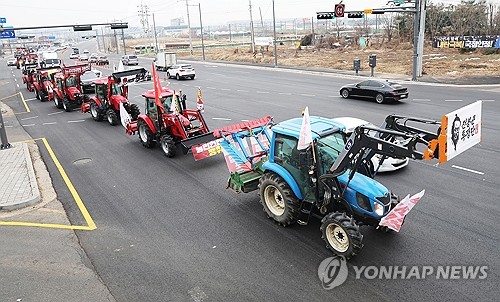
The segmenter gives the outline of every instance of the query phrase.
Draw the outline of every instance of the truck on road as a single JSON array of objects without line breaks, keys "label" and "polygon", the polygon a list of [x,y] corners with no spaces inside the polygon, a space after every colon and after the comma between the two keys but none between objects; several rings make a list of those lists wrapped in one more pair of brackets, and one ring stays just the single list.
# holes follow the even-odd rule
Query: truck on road
[{"label": "truck on road", "polygon": [[172,52],[158,52],[155,59],[155,66],[156,70],[161,70],[165,71],[173,66],[177,64],[177,60],[176,53]]},{"label": "truck on road", "polygon": [[55,52],[42,52],[40,57],[41,57],[40,63],[40,67],[42,68],[53,67],[60,67],[61,65],[61,61],[58,57],[57,53]]}]

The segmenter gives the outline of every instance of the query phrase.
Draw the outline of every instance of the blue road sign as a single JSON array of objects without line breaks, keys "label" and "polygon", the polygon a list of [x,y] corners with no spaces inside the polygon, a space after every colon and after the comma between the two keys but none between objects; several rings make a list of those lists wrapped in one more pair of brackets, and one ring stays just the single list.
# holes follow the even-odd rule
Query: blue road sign
[{"label": "blue road sign", "polygon": [[6,18],[0,18],[0,23],[6,23]]},{"label": "blue road sign", "polygon": [[0,33],[0,39],[16,38],[15,33],[13,29],[4,29],[4,31]]}]

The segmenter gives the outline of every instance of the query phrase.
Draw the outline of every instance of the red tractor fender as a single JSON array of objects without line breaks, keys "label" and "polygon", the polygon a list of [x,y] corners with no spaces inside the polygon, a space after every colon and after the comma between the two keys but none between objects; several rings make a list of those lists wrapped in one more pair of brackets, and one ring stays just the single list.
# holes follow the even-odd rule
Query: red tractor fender
[{"label": "red tractor fender", "polygon": [[138,121],[141,120],[143,120],[149,127],[153,134],[156,134],[156,128],[153,122],[149,116],[145,114],[140,114],[138,117]]},{"label": "red tractor fender", "polygon": [[64,99],[63,98],[63,94],[62,91],[57,88],[54,88],[53,91],[54,91],[54,95],[57,95],[60,100]]},{"label": "red tractor fender", "polygon": [[91,97],[90,96],[89,102],[90,102],[94,101],[100,108],[101,106],[101,101],[95,96]]},{"label": "red tractor fender", "polygon": [[40,86],[38,82],[34,82],[33,84],[34,88],[38,91],[40,90]]}]

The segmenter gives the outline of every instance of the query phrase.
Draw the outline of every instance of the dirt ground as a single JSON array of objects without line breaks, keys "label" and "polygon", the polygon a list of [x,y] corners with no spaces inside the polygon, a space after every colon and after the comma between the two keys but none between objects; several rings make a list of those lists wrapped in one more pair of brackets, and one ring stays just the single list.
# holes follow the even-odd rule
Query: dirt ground
[{"label": "dirt ground", "polygon": [[[353,70],[353,59],[361,59],[361,71],[369,71],[368,58],[371,54],[377,54],[377,63],[376,72],[411,75],[413,58],[413,46],[409,43],[403,43],[382,47],[377,46],[365,47],[341,47],[334,49],[307,47],[298,47],[290,43],[278,46],[278,65],[299,66],[348,70]],[[462,53],[457,49],[437,49],[427,45],[424,49],[423,66],[423,74],[432,77],[456,77],[485,76],[500,76],[500,54],[492,54],[486,55],[480,50],[468,53]],[[207,60],[212,60],[274,64],[273,46],[266,48],[254,58],[249,45],[227,47],[205,47],[205,55]],[[192,55],[186,50],[176,50],[178,57],[187,58],[192,57],[201,58],[201,49],[195,48]],[[143,41],[137,40],[126,44],[130,46],[143,43]],[[205,42],[205,46],[220,43],[210,40]],[[199,41],[193,41],[193,45],[200,45]]]}]

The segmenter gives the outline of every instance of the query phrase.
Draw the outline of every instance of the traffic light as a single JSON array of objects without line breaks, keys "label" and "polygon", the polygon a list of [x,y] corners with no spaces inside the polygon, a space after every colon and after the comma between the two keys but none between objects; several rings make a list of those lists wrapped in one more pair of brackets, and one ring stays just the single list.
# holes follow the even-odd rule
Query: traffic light
[{"label": "traffic light", "polygon": [[364,13],[362,12],[349,12],[348,14],[348,18],[362,18],[364,17]]},{"label": "traffic light", "polygon": [[345,5],[343,4],[336,4],[335,7],[335,17],[344,17],[345,7]]},{"label": "traffic light", "polygon": [[317,19],[320,20],[333,19],[335,17],[335,13],[333,12],[317,12]]},{"label": "traffic light", "polygon": [[88,31],[92,30],[92,26],[90,25],[75,25],[77,26],[73,26],[73,30],[76,32],[77,31]]}]

